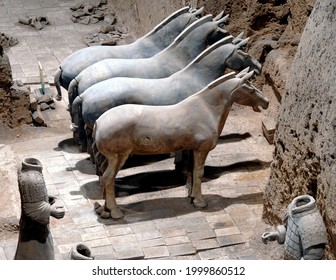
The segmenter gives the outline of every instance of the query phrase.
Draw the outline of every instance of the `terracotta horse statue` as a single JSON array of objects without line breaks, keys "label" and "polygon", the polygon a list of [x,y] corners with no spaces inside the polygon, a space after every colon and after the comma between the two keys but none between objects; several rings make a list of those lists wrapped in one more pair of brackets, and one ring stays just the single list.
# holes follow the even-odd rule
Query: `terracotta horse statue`
[{"label": "terracotta horse statue", "polygon": [[87,67],[101,60],[109,58],[139,58],[150,57],[156,54],[165,48],[189,25],[199,19],[204,9],[203,7],[199,9],[193,9],[189,7],[184,7],[174,12],[155,27],[148,33],[132,43],[124,45],[108,46],[94,46],[81,49],[73,53],[63,60],[59,68],[56,72],[54,78],[55,85],[58,93],[56,97],[57,101],[62,99],[61,87],[68,89],[70,82],[82,71]]},{"label": "terracotta horse statue", "polygon": [[94,128],[94,150],[106,157],[106,162],[102,164],[103,171],[102,180],[105,191],[105,209],[102,217],[106,217],[105,212],[110,212],[111,218],[121,218],[123,215],[116,203],[114,182],[117,174],[131,154],[141,155],[164,154],[184,150],[193,151],[193,161],[192,180],[188,180],[189,187],[189,194],[195,207],[205,207],[206,203],[201,193],[201,180],[203,176],[205,161],[209,152],[216,147],[218,139],[223,128],[231,107],[235,103],[252,107],[254,111],[260,112],[259,105],[266,110],[269,101],[262,93],[247,81],[253,75],[252,71],[235,77],[234,73],[226,74],[208,85],[204,89],[176,104],[165,106],[156,106],[132,104],[127,104],[116,107],[107,111],[97,119]]},{"label": "terracotta horse statue", "polygon": [[198,55],[210,45],[223,38],[229,35],[227,31],[221,28],[220,25],[228,20],[228,15],[221,18],[217,17],[213,19],[211,14],[201,18],[189,26],[166,48],[154,56],[147,58],[130,59],[112,58],[102,60],[90,66],[85,69],[71,81],[68,89],[69,101],[69,107],[71,110],[71,105],[75,97],[83,92],[92,85],[107,79],[117,77],[130,77],[154,79],[167,77],[185,67]]},{"label": "terracotta horse statue", "polygon": [[223,38],[205,50],[192,61],[191,63],[181,70],[168,77],[159,79],[146,79],[122,77],[118,77],[106,80],[93,85],[76,98],[72,105],[72,113],[74,122],[73,127],[78,130],[78,139],[81,144],[81,150],[86,150],[90,153],[90,145],[92,129],[95,122],[99,116],[109,109],[124,104],[165,105],[175,104],[200,90],[223,74],[226,68],[239,71],[247,67],[259,74],[261,70],[261,65],[255,58],[240,49],[248,43],[248,37],[236,44],[232,43],[227,43],[227,38]]}]

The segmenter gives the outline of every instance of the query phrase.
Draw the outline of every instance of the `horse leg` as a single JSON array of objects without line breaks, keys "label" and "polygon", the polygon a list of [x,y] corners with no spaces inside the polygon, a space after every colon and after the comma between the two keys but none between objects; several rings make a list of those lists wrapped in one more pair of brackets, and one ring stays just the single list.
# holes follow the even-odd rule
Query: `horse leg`
[{"label": "horse leg", "polygon": [[191,196],[193,181],[193,176],[194,158],[193,151],[189,150],[185,151],[184,151],[183,155],[186,169],[186,186],[188,190],[188,195]]},{"label": "horse leg", "polygon": [[107,158],[108,162],[108,166],[103,174],[103,181],[105,192],[105,205],[109,212],[110,212],[110,216],[114,219],[117,219],[122,218],[123,215],[116,202],[115,195],[115,178],[118,172],[124,164],[127,158],[128,158],[128,154],[117,154],[110,156]]},{"label": "horse leg", "polygon": [[193,181],[191,193],[192,201],[194,206],[198,208],[202,208],[206,207],[206,203],[203,197],[202,196],[201,184],[204,173],[204,168],[205,162],[208,152],[193,151],[194,160],[193,173],[192,175]]},{"label": "horse leg", "polygon": [[93,138],[92,134],[93,130],[89,127],[86,125],[84,126],[86,137],[87,148],[87,152],[90,156],[90,159],[93,164],[94,164],[95,159],[94,154],[92,147],[93,143]]},{"label": "horse leg", "polygon": [[80,152],[87,152],[87,140],[85,128],[85,124],[82,118],[80,118],[80,120],[78,128],[78,140]]}]

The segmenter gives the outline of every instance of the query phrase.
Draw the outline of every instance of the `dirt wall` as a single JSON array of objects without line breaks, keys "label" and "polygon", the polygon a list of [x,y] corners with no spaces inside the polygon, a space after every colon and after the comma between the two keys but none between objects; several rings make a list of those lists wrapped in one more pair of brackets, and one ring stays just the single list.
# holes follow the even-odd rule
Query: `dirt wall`
[{"label": "dirt wall", "polygon": [[275,151],[271,171],[270,179],[265,193],[264,218],[273,223],[280,223],[286,207],[294,197],[303,194],[312,195],[316,200],[327,227],[329,238],[329,244],[326,257],[334,260],[336,256],[336,188],[336,106],[335,99],[336,85],[334,80],[336,59],[335,48],[336,26],[336,2],[332,0],[318,0],[304,30],[291,70],[289,74],[284,96],[279,113],[275,142]]},{"label": "dirt wall", "polygon": [[7,55],[3,51],[2,45],[0,48],[0,123],[8,126],[13,128],[19,126],[23,124],[28,124],[32,122],[32,120],[29,108],[30,104],[29,92],[23,88],[17,86],[14,82],[12,78],[12,73],[10,63]]}]

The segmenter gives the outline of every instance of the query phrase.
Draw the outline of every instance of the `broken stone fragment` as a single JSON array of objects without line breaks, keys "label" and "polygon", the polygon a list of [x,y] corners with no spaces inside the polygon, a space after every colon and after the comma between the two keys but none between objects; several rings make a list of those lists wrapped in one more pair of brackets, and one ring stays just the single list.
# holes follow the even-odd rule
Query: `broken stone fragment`
[{"label": "broken stone fragment", "polygon": [[118,25],[120,26],[116,26],[116,31],[120,32],[121,33],[127,33],[128,32],[128,28],[125,26],[124,26]]},{"label": "broken stone fragment", "polygon": [[79,19],[79,23],[87,25],[90,23],[90,17],[88,16],[83,17],[80,21]]},{"label": "broken stone fragment", "polygon": [[7,36],[3,33],[0,33],[0,46],[4,47],[4,48],[16,45],[18,43],[18,39],[11,37]]},{"label": "broken stone fragment", "polygon": [[29,25],[39,30],[43,29],[43,27],[49,24],[49,21],[46,16],[37,16],[39,17],[34,16],[30,17],[28,16],[24,16],[19,18],[19,23],[26,24],[24,25]]},{"label": "broken stone fragment", "polygon": [[263,118],[262,123],[262,129],[264,136],[270,145],[274,143],[274,136],[276,128],[276,123],[274,119],[271,117],[267,116]]},{"label": "broken stone fragment", "polygon": [[78,23],[78,21],[76,17],[72,16],[71,18],[72,22],[77,23]]},{"label": "broken stone fragment", "polygon": [[104,16],[104,22],[109,23],[107,24],[113,25],[116,21],[116,17],[110,14],[108,14]]},{"label": "broken stone fragment", "polygon": [[94,0],[90,1],[91,5],[96,8],[100,6],[102,3],[102,1],[100,0]]},{"label": "broken stone fragment", "polygon": [[82,3],[77,3],[75,4],[69,8],[73,11],[74,11],[84,7],[84,4]]},{"label": "broken stone fragment", "polygon": [[102,42],[101,45],[106,46],[112,46],[116,45],[119,40],[118,38],[113,38],[107,41]]},{"label": "broken stone fragment", "polygon": [[100,32],[105,34],[111,32],[111,31],[115,31],[115,26],[109,25],[105,25],[101,26],[99,30]]},{"label": "broken stone fragment", "polygon": [[39,106],[41,111],[44,111],[50,108],[48,104],[46,103],[41,103]]},{"label": "broken stone fragment", "polygon": [[32,20],[33,19],[27,16],[24,16],[19,18],[19,23],[25,24],[26,25],[30,25]]},{"label": "broken stone fragment", "polygon": [[96,18],[92,16],[90,16],[90,22],[89,20],[90,24],[94,24],[98,22],[99,20]]},{"label": "broken stone fragment", "polygon": [[51,97],[53,96],[47,95],[43,95],[39,97],[37,101],[38,101],[38,104],[45,103],[49,104],[54,102],[53,98]]},{"label": "broken stone fragment", "polygon": [[36,111],[37,109],[37,104],[38,106],[37,101],[37,100],[32,92],[31,94],[30,92],[30,110],[32,111]]},{"label": "broken stone fragment", "polygon": [[35,110],[32,114],[32,117],[34,121],[35,122],[40,125],[43,125],[44,123],[45,122],[43,117],[40,111],[38,109],[36,112]]},{"label": "broken stone fragment", "polygon": [[94,12],[96,13],[92,15],[93,17],[98,19],[99,20],[103,20],[105,15],[104,14],[103,12]]},{"label": "broken stone fragment", "polygon": [[84,6],[83,11],[84,11],[86,15],[90,15],[93,11],[93,6],[89,4],[88,4]]},{"label": "broken stone fragment", "polygon": [[88,15],[82,10],[79,10],[72,13],[72,15],[73,17],[78,18]]},{"label": "broken stone fragment", "polygon": [[55,108],[56,110],[56,106],[55,102],[53,102],[49,104],[50,109],[54,110]]}]

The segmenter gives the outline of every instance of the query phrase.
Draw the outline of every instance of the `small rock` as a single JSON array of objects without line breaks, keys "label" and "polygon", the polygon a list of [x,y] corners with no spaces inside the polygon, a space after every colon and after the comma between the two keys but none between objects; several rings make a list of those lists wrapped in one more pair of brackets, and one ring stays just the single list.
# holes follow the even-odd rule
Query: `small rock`
[{"label": "small rock", "polygon": [[38,124],[42,125],[45,122],[43,117],[40,111],[36,110],[38,111],[33,112],[32,115],[33,120]]},{"label": "small rock", "polygon": [[99,20],[103,20],[105,15],[104,14],[103,12],[94,12],[96,13],[92,15],[93,17],[98,19]]},{"label": "small rock", "polygon": [[75,4],[71,7],[69,8],[73,11],[74,11],[84,7],[84,4],[82,3],[77,3]]},{"label": "small rock", "polygon": [[74,16],[71,17],[72,22],[77,23],[78,21],[76,17]]},{"label": "small rock", "polygon": [[106,46],[112,46],[116,45],[119,39],[115,38],[110,39],[112,40],[105,41],[101,43],[101,45]]},{"label": "small rock", "polygon": [[120,32],[121,33],[127,33],[128,32],[128,28],[124,26],[116,26],[116,31]]},{"label": "small rock", "polygon": [[50,108],[48,104],[44,103],[41,103],[40,106],[40,110],[43,111],[44,111]]},{"label": "small rock", "polygon": [[90,15],[93,11],[93,6],[89,4],[88,4],[84,6],[83,11],[84,11],[86,15]]},{"label": "small rock", "polygon": [[91,0],[91,5],[96,8],[100,6],[102,1],[100,0],[93,0],[92,2]]},{"label": "small rock", "polygon": [[80,20],[79,23],[87,25],[90,23],[90,16],[84,16],[86,17],[82,17],[84,18]]},{"label": "small rock", "polygon": [[36,111],[37,109],[37,101],[33,93],[30,93],[30,110],[32,111]]},{"label": "small rock", "polygon": [[116,17],[110,14],[106,15],[104,17],[104,22],[109,23],[107,24],[113,25],[116,21]]},{"label": "small rock", "polygon": [[100,30],[100,32],[105,34],[110,32],[111,31],[115,31],[115,26],[109,25],[103,25],[102,27],[101,25],[99,32]]},{"label": "small rock", "polygon": [[52,110],[56,109],[56,105],[55,102],[51,102],[53,103],[49,104],[50,109],[54,109]]},{"label": "small rock", "polygon": [[98,22],[99,20],[96,18],[92,16],[90,16],[90,24],[94,24]]},{"label": "small rock", "polygon": [[48,95],[43,95],[39,97],[37,101],[39,103],[37,104],[45,103],[49,104],[53,102],[53,100],[52,96]]}]

